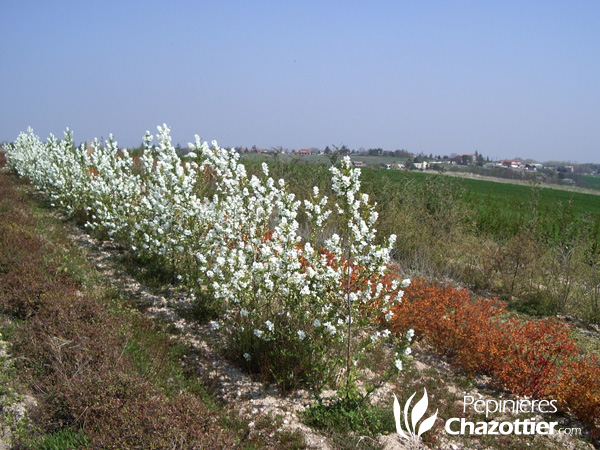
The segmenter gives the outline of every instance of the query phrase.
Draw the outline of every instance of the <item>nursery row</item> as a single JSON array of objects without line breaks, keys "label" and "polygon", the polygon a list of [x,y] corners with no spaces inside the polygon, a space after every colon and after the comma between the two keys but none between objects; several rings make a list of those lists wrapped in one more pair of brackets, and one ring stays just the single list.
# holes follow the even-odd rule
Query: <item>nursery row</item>
[{"label": "nursery row", "polygon": [[326,386],[353,391],[361,357],[370,347],[393,341],[396,351],[390,354],[389,370],[401,368],[406,341],[393,337],[388,329],[374,330],[365,306],[377,299],[381,313],[389,323],[393,314],[391,306],[402,297],[400,282],[380,283],[390,272],[390,251],[396,239],[392,234],[383,245],[375,244],[377,213],[367,194],[360,193],[359,169],[352,168],[348,157],[338,167],[331,166],[331,185],[327,196],[314,187],[309,198],[300,203],[284,181],[271,179],[266,163],[258,175],[248,175],[237,153],[220,148],[214,140],[211,146],[197,138],[190,146],[192,152],[182,159],[172,145],[167,125],[158,128],[157,146],[148,132],[144,139],[144,153],[134,159],[111,138],[106,145],[75,146],[68,130],[63,141],[51,136],[44,144],[30,130],[20,135],[7,154],[9,165],[50,195],[52,201],[86,222],[87,226],[100,230],[131,247],[139,255],[156,259],[202,303],[208,303],[218,314],[213,326],[222,330],[227,342],[226,351],[251,371],[279,382],[285,389],[303,383],[318,391]]}]

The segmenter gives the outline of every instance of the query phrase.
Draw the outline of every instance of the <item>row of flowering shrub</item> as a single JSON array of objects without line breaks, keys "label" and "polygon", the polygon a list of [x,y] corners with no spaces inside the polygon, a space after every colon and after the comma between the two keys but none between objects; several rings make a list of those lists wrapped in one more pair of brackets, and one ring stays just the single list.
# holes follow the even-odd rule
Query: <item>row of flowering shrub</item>
[{"label": "row of flowering shrub", "polygon": [[62,141],[52,136],[44,143],[29,130],[21,134],[8,151],[8,162],[20,175],[28,177],[56,203],[72,214],[85,215],[89,227],[102,230],[114,239],[126,243],[138,254],[159,258],[196,297],[217,299],[222,306],[222,315],[212,324],[226,335],[229,352],[252,370],[291,387],[303,382],[318,390],[326,386],[342,386],[339,375],[345,371],[346,388],[350,389],[361,357],[373,346],[394,340],[397,353],[391,353],[390,367],[401,368],[405,340],[394,337],[388,328],[375,330],[367,306],[375,300],[388,323],[392,316],[392,304],[402,298],[402,285],[390,277],[390,252],[396,237],[391,235],[385,245],[375,245],[377,214],[368,196],[360,193],[359,169],[352,169],[349,158],[343,160],[340,167],[331,167],[331,191],[328,197],[314,188],[312,198],[301,203],[289,190],[285,181],[271,179],[266,163],[259,175],[249,175],[236,152],[220,148],[214,140],[211,146],[196,137],[189,154],[181,157],[172,146],[168,126],[158,127],[157,145],[148,131],[142,155],[134,158],[111,137],[104,146],[95,140],[90,146],[75,147],[69,130]]},{"label": "row of flowering shrub", "polygon": [[600,362],[595,356],[582,354],[567,325],[557,320],[549,319],[520,320],[516,318],[508,318],[504,304],[485,299],[473,299],[465,289],[456,289],[448,285],[434,284],[418,278],[406,291],[403,302],[394,306],[393,329],[401,334],[408,328],[414,328],[416,336],[427,340],[438,351],[449,356],[469,374],[487,373],[499,388],[506,389],[515,394],[557,400],[564,410],[569,410],[582,420],[600,430]]}]

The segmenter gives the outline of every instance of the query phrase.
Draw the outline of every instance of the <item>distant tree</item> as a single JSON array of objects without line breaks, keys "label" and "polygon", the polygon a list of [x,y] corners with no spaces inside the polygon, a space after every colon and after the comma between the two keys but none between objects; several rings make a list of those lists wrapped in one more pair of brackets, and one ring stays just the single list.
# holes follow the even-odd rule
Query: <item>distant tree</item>
[{"label": "distant tree", "polygon": [[399,149],[401,150],[395,150],[394,152],[394,156],[400,158],[409,158],[413,156],[411,153],[403,149]]},{"label": "distant tree", "polygon": [[335,150],[337,151],[340,156],[345,156],[350,154],[350,149],[345,145],[343,145],[340,147],[339,148],[334,146]]},{"label": "distant tree", "polygon": [[137,157],[142,155],[145,147],[144,142],[143,142],[137,147],[136,147],[129,149],[129,153],[131,157]]},{"label": "distant tree", "polygon": [[328,157],[330,161],[331,165],[335,165],[337,161],[340,156],[345,156],[350,154],[350,149],[345,145],[341,145],[340,147],[334,146],[333,145],[334,150],[332,151],[330,150],[328,154],[326,150],[330,147],[326,147],[325,153]]}]

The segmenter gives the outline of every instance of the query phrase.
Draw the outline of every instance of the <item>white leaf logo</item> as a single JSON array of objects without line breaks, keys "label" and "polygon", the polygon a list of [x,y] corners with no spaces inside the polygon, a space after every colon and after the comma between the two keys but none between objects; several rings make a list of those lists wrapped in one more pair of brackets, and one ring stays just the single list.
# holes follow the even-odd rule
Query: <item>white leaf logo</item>
[{"label": "white leaf logo", "polygon": [[401,422],[401,409],[397,398],[394,393],[394,401],[393,408],[397,433],[403,438],[407,440],[411,440],[415,443],[419,441],[421,435],[431,429],[435,423],[438,411],[437,409],[434,415],[424,420],[420,425],[417,433],[417,425],[423,416],[424,416],[428,406],[428,397],[425,387],[424,390],[424,396],[416,403],[411,412],[411,426],[409,426],[408,415],[409,410],[412,399],[416,396],[416,392],[409,398],[404,407],[404,421],[407,433],[402,429]]}]

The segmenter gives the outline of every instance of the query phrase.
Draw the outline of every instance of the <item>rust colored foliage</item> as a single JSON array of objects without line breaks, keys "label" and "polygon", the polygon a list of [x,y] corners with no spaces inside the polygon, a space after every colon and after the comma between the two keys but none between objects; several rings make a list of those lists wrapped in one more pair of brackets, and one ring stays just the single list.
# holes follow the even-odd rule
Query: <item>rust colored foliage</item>
[{"label": "rust colored foliage", "polygon": [[600,425],[600,364],[596,358],[582,355],[566,324],[555,319],[538,319],[524,320],[507,317],[504,303],[481,298],[473,298],[466,289],[457,289],[451,286],[431,283],[419,278],[406,289],[403,301],[394,305],[393,330],[401,334],[412,327],[415,331],[415,336],[428,342],[439,352],[448,356],[462,369],[469,374],[488,374],[498,387],[519,395],[558,400],[561,409],[570,411],[597,430]]},{"label": "rust colored foliage", "polygon": [[[344,292],[356,292],[362,287],[371,285],[371,302],[361,304],[361,310],[365,317],[371,317],[388,311],[402,288],[398,287],[392,289],[393,282],[399,278],[399,273],[395,267],[390,266],[386,272],[382,275],[375,273],[370,273],[367,268],[354,263],[354,262],[322,248],[321,253],[326,256],[327,263],[330,267],[337,269],[343,266],[345,274],[350,274],[350,281],[346,278],[341,280],[341,287]],[[376,296],[378,283],[383,285],[379,295]],[[386,296],[389,296],[389,302],[384,301]],[[381,322],[385,322],[382,317]]]}]

